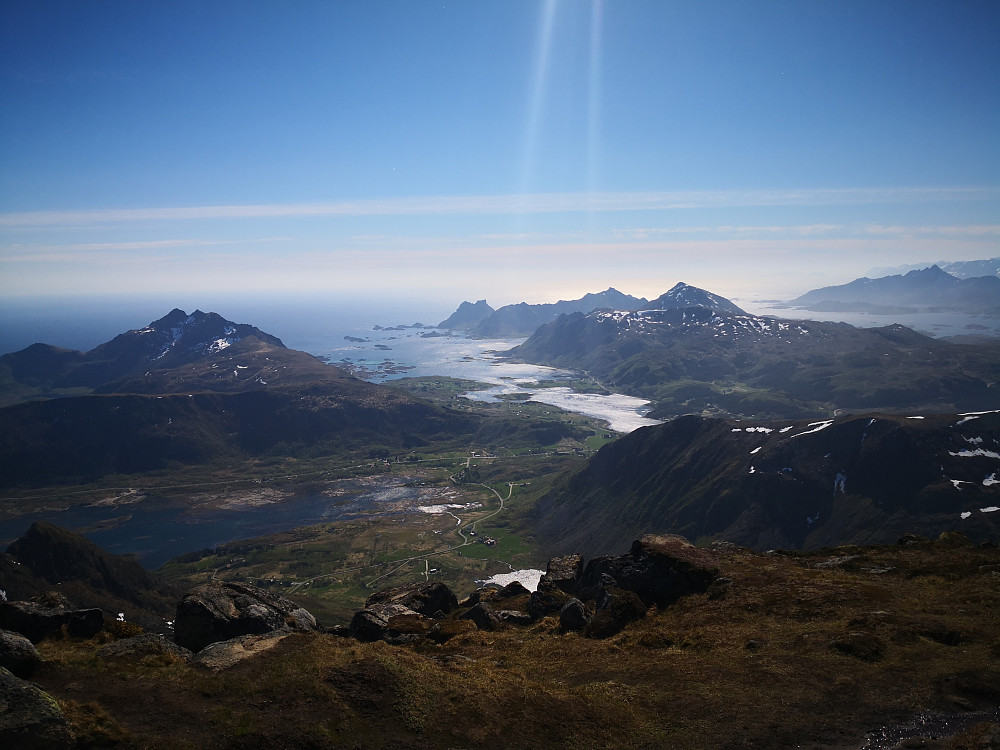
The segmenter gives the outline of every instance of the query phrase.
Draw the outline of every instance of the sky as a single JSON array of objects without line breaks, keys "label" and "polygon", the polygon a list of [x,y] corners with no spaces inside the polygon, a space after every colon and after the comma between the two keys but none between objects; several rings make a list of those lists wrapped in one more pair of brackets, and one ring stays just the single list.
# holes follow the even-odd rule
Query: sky
[{"label": "sky", "polygon": [[439,305],[445,316],[463,300],[488,299],[491,305],[575,298],[608,287],[653,299],[681,280],[734,299],[789,299],[815,287],[848,282],[874,267],[1000,257],[1000,4],[993,0],[941,2],[914,0],[495,0],[374,0],[67,2],[0,2],[0,297],[10,302],[76,296],[155,295],[197,302],[220,294],[418,300]]}]

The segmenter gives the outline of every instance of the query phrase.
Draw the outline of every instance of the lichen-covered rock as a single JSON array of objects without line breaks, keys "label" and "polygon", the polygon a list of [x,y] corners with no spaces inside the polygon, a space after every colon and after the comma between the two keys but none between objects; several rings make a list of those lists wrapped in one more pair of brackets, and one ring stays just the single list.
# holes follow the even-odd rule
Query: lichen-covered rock
[{"label": "lichen-covered rock", "polygon": [[591,614],[583,603],[579,599],[571,598],[561,609],[559,613],[560,626],[563,631],[579,631],[584,629],[590,622],[591,618]]},{"label": "lichen-covered rock", "polygon": [[197,653],[193,659],[194,663],[217,672],[230,667],[236,664],[273,648],[285,638],[291,635],[291,631],[284,630],[258,635],[244,635],[231,639],[210,644]]},{"label": "lichen-covered rock", "polygon": [[401,605],[417,613],[428,617],[432,617],[439,613],[447,614],[453,612],[458,606],[458,599],[448,586],[439,582],[419,582],[398,587],[383,589],[373,594],[366,600],[365,608],[370,608],[376,605],[395,604]]},{"label": "lichen-covered rock", "polygon": [[259,635],[276,631],[311,631],[317,629],[315,617],[289,600],[248,584],[233,582],[213,582],[198,586],[187,593],[178,605],[175,621],[175,642],[196,653],[212,643],[231,639],[243,635]]},{"label": "lichen-covered rock", "polygon": [[579,584],[579,591],[587,600],[596,598],[601,587],[606,585],[608,581],[602,581],[602,576],[608,576],[622,589],[636,593],[647,606],[654,604],[663,605],[671,604],[683,595],[706,592],[718,575],[717,568],[711,554],[695,547],[681,537],[648,535],[633,543],[631,550],[625,555],[596,557],[588,563]]},{"label": "lichen-covered rock", "polygon": [[104,618],[102,610],[95,608],[79,609],[64,597],[54,592],[26,601],[0,601],[0,627],[22,634],[34,643],[38,643],[46,637],[61,634],[64,625],[68,634],[75,637],[91,638],[104,628]]},{"label": "lichen-covered rock", "polygon": [[542,580],[554,585],[566,593],[571,595],[575,594],[584,568],[583,556],[576,554],[571,554],[550,559],[545,573]]},{"label": "lichen-covered rock", "polygon": [[0,747],[22,750],[59,750],[75,747],[75,740],[68,721],[55,700],[49,695],[34,685],[19,678],[4,668],[0,668]]},{"label": "lichen-covered rock", "polygon": [[101,647],[97,652],[97,657],[105,660],[124,658],[134,658],[139,659],[152,656],[164,656],[179,659],[183,661],[190,661],[193,655],[190,650],[170,641],[162,635],[151,633],[144,633],[133,637],[118,640]]},{"label": "lichen-covered rock", "polygon": [[398,645],[416,640],[426,636],[436,621],[400,604],[391,603],[389,604],[374,604],[356,612],[353,618],[348,632],[350,636],[364,642],[381,640]]},{"label": "lichen-covered rock", "polygon": [[0,667],[6,668],[15,675],[22,678],[29,678],[41,663],[41,659],[36,649],[29,639],[20,634],[5,630],[0,630]]}]

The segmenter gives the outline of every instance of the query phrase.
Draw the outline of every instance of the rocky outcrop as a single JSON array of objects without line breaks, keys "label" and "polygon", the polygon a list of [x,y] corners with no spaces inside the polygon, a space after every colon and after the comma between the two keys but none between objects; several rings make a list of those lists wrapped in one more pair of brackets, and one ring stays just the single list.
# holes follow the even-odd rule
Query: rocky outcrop
[{"label": "rocky outcrop", "polygon": [[542,580],[555,586],[566,593],[571,595],[575,594],[579,582],[584,569],[584,560],[582,556],[577,554],[571,554],[553,558],[548,563],[546,572],[543,576]]},{"label": "rocky outcrop", "polygon": [[502,625],[502,621],[500,617],[490,604],[484,602],[480,602],[468,610],[461,618],[469,620],[475,623],[477,628],[481,630],[494,631],[500,629]]},{"label": "rocky outcrop", "polygon": [[311,631],[317,629],[316,620],[309,612],[289,600],[248,584],[232,582],[213,582],[196,587],[187,593],[177,606],[175,625],[175,640],[177,644],[196,652],[215,642],[224,641],[244,635],[260,635],[276,631]]},{"label": "rocky outcrop", "polygon": [[401,604],[393,603],[376,603],[356,612],[350,625],[349,635],[359,641],[370,642],[381,640],[397,645],[414,641],[428,635],[436,620],[421,614]]},{"label": "rocky outcrop", "polygon": [[439,582],[421,582],[404,586],[384,589],[372,594],[366,601],[365,607],[369,608],[379,605],[393,604],[402,606],[419,614],[429,617],[433,617],[438,613],[448,614],[456,609],[458,605],[458,599],[448,586]]},{"label": "rocky outcrop", "polygon": [[647,605],[668,605],[685,595],[706,592],[719,573],[710,553],[695,547],[681,537],[647,535],[633,543],[629,553],[618,556],[603,556],[592,559],[587,565],[578,588],[585,598],[597,598],[599,591],[610,583],[624,590],[634,592]]},{"label": "rocky outcrop", "polygon": [[67,634],[74,637],[91,638],[104,628],[104,619],[102,610],[94,608],[82,609],[76,607],[64,597],[56,593],[50,593],[27,601],[0,602],[0,627],[23,635],[36,644],[48,636],[61,634],[65,626]]},{"label": "rocky outcrop", "polygon": [[595,638],[606,638],[618,633],[627,625],[645,617],[647,608],[637,593],[614,586],[602,586],[596,599],[596,612],[586,627],[586,635]]},{"label": "rocky outcrop", "polygon": [[75,741],[67,719],[54,699],[35,685],[19,678],[6,669],[0,667],[0,746],[22,750],[60,750],[75,747]]},{"label": "rocky outcrop", "polygon": [[29,639],[20,634],[5,630],[0,630],[0,667],[6,668],[15,675],[22,678],[29,678],[41,663],[41,659],[36,649]]}]

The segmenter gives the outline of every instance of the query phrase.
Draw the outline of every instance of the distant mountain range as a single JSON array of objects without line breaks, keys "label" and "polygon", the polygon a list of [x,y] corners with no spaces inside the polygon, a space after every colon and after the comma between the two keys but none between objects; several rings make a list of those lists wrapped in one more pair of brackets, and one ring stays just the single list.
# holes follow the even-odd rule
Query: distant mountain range
[{"label": "distant mountain range", "polygon": [[995,540],[1000,534],[1000,413],[898,417],[871,415],[811,422],[789,421],[749,422],[686,416],[655,427],[642,428],[602,448],[593,458],[539,501],[532,520],[539,537],[550,541],[553,554],[579,550],[588,555],[610,553],[641,531],[678,533],[694,540],[723,539],[756,549],[812,549],[843,544],[893,543],[906,532],[935,538],[944,531],[959,531],[977,541]]},{"label": "distant mountain range", "polygon": [[862,330],[846,324],[788,320],[748,315],[723,297],[680,284],[647,308],[639,311],[603,311],[565,316],[539,328],[528,340],[507,353],[514,360],[585,371],[609,388],[655,401],[653,416],[665,418],[691,413],[741,416],[794,418],[830,414],[836,410],[927,409],[939,412],[1000,408],[1000,344],[960,345],[932,339],[899,325]]},{"label": "distant mountain range", "polygon": [[995,274],[959,279],[935,265],[928,268],[910,271],[904,275],[895,275],[878,278],[861,278],[847,284],[816,289],[788,302],[789,307],[821,312],[843,312],[847,311],[889,314],[899,314],[919,312],[962,312],[968,314],[1000,315],[1000,278]]},{"label": "distant mountain range", "polygon": [[647,300],[624,294],[610,287],[603,292],[586,294],[581,299],[542,304],[521,303],[504,306],[494,311],[483,299],[475,303],[463,302],[452,316],[440,323],[438,327],[465,331],[476,337],[485,338],[528,336],[541,325],[553,321],[561,315],[579,312],[588,313],[597,309],[636,310],[647,304]]},{"label": "distant mountain range", "polygon": [[940,261],[935,264],[913,264],[894,267],[881,267],[870,269],[867,275],[873,278],[877,278],[885,276],[906,274],[910,271],[926,269],[932,265],[936,265],[945,272],[960,279],[965,279],[986,276],[1000,276],[1000,257],[980,260],[962,261]]}]

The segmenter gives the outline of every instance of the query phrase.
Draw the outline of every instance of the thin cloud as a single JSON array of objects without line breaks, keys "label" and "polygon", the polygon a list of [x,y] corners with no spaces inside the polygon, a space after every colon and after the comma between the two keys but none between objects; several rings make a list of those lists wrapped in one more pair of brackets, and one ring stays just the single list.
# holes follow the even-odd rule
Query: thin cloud
[{"label": "thin cloud", "polygon": [[0,227],[62,226],[147,221],[175,221],[233,219],[465,214],[469,215],[612,212],[767,206],[843,205],[996,199],[1000,194],[996,188],[947,187],[943,188],[875,188],[727,191],[686,191],[635,193],[562,193],[521,195],[441,196],[374,199],[291,205],[274,204],[20,212],[0,215]]}]

